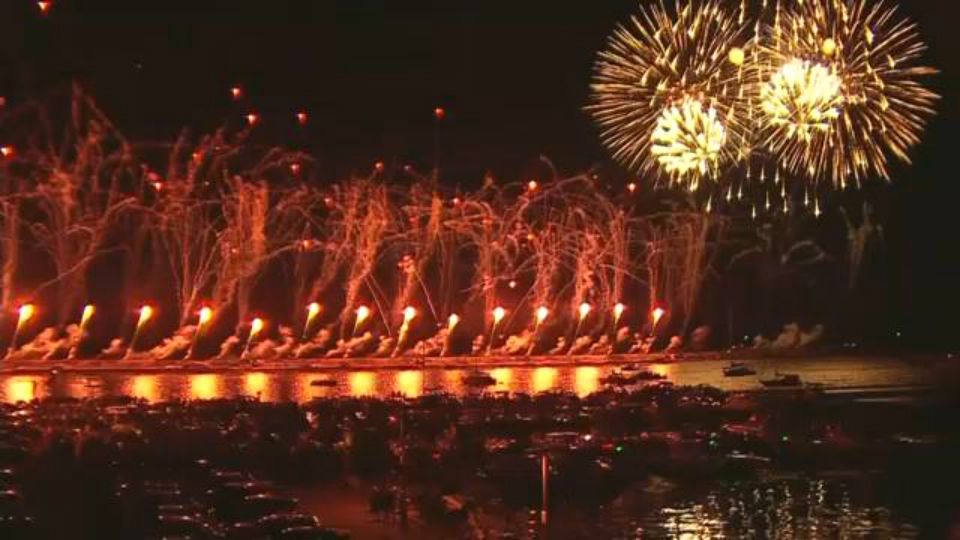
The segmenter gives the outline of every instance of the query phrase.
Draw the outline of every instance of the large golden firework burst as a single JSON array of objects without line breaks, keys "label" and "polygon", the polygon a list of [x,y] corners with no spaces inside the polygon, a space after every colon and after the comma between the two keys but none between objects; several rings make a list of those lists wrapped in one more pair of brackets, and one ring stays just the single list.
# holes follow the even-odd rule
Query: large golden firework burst
[{"label": "large golden firework burst", "polygon": [[673,180],[694,186],[703,178],[717,177],[718,169],[742,157],[746,151],[743,135],[747,126],[747,101],[743,91],[744,51],[741,47],[748,41],[745,25],[723,7],[719,0],[692,1],[678,0],[671,9],[662,3],[644,9],[627,24],[616,29],[597,60],[589,110],[600,127],[602,140],[619,162],[638,173],[664,173]]},{"label": "large golden firework burst", "polygon": [[932,116],[938,96],[923,86],[919,80],[937,71],[918,64],[925,45],[921,42],[914,24],[898,16],[896,10],[880,1],[854,0],[789,0],[767,15],[769,19],[761,38],[755,91],[759,98],[759,123],[763,133],[761,144],[788,170],[816,181],[828,180],[839,187],[874,176],[889,179],[889,153],[909,163],[908,149],[918,143],[927,119]]}]

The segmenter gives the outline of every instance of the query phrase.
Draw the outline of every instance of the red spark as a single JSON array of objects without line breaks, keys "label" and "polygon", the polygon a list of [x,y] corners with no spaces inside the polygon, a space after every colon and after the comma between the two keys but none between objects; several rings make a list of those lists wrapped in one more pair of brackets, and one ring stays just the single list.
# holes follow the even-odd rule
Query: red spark
[{"label": "red spark", "polygon": [[42,15],[47,15],[52,7],[52,1],[37,1],[37,5]]},{"label": "red spark", "polygon": [[238,100],[242,98],[243,94],[243,92],[242,87],[238,86],[233,86],[230,90],[231,95],[234,100]]},{"label": "red spark", "polygon": [[1,147],[0,148],[0,154],[4,157],[8,157],[12,156],[15,152],[13,147],[11,146],[3,146]]},{"label": "red spark", "polygon": [[308,120],[308,115],[305,111],[301,111],[296,113],[296,118],[299,124],[302,125],[306,125],[306,124]]},{"label": "red spark", "polygon": [[250,113],[246,115],[246,119],[249,125],[252,126],[259,122],[259,115],[255,113]]},{"label": "red spark", "polygon": [[437,120],[443,120],[445,117],[445,113],[446,115],[445,109],[441,107],[436,107],[434,110],[434,115]]},{"label": "red spark", "polygon": [[301,166],[299,163],[295,162],[289,165],[290,170],[292,174],[296,175],[300,175],[299,174],[301,170]]},{"label": "red spark", "polygon": [[637,184],[633,182],[632,182],[627,185],[627,188],[630,193],[634,193],[635,192],[637,188]]},{"label": "red spark", "polygon": [[374,166],[376,171],[379,172],[383,172],[385,168],[385,164],[381,161],[377,161]]}]

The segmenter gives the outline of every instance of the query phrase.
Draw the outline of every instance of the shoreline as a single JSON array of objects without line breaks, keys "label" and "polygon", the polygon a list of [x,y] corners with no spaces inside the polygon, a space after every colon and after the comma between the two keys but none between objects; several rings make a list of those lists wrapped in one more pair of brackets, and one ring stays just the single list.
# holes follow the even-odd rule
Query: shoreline
[{"label": "shoreline", "polygon": [[744,360],[770,362],[787,359],[813,362],[861,358],[879,361],[928,363],[933,359],[907,358],[886,354],[828,354],[751,356],[746,354],[712,352],[675,355],[662,354],[545,356],[441,357],[416,358],[412,357],[384,358],[365,357],[357,358],[324,358],[307,360],[291,359],[244,363],[237,360],[175,360],[159,361],[140,358],[103,360],[39,361],[15,361],[8,363],[0,362],[0,375],[29,375],[48,374],[54,370],[73,374],[132,373],[202,373],[287,372],[291,371],[310,372],[425,370],[455,370],[497,367],[564,367],[621,365],[630,363],[651,364],[698,362],[712,362],[723,363],[733,360]]}]

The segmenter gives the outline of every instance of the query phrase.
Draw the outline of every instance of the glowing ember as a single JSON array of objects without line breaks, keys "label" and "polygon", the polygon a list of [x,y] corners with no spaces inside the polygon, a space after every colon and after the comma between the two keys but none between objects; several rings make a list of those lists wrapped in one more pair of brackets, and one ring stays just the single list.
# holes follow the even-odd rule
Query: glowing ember
[{"label": "glowing ember", "polygon": [[52,7],[52,1],[37,1],[37,5],[42,15],[47,15]]},{"label": "glowing ember", "polygon": [[403,310],[404,322],[406,323],[410,321],[415,318],[417,314],[417,310],[412,306],[408,306]]},{"label": "glowing ember", "polygon": [[8,145],[4,145],[6,146],[0,146],[0,154],[4,157],[11,157],[15,152],[13,147]]},{"label": "glowing ember", "polygon": [[308,115],[305,111],[301,111],[296,113],[296,118],[297,122],[301,125],[305,125],[308,121]]},{"label": "glowing ember", "polygon": [[80,326],[81,329],[84,329],[88,323],[95,313],[95,306],[90,304],[89,304],[84,307],[81,317]]},{"label": "glowing ember", "polygon": [[592,307],[589,303],[583,302],[578,308],[579,317],[581,321],[585,319],[588,315],[592,309]]},{"label": "glowing ember", "polygon": [[30,304],[25,304],[19,307],[18,314],[18,325],[22,325],[31,319],[35,315],[36,309],[34,305]]},{"label": "glowing ember", "polygon": [[743,49],[739,47],[735,47],[730,50],[728,57],[728,60],[733,64],[737,66],[741,66],[745,60],[745,53]]},{"label": "glowing ember", "polygon": [[631,194],[635,192],[637,188],[637,184],[635,182],[631,182],[627,185],[627,189]]},{"label": "glowing ember", "polygon": [[258,123],[259,121],[259,115],[255,113],[250,113],[245,116],[248,125],[252,126]]},{"label": "glowing ember", "polygon": [[249,339],[252,340],[263,330],[265,323],[261,318],[254,318],[251,323],[251,327]]},{"label": "glowing ember", "polygon": [[626,307],[623,303],[618,303],[613,307],[614,321],[619,321]]},{"label": "glowing ember", "polygon": [[243,95],[243,91],[241,87],[239,86],[235,86],[230,89],[230,91],[231,97],[236,100],[240,99]]},{"label": "glowing ember", "polygon": [[549,309],[545,306],[540,306],[536,311],[536,316],[537,324],[541,324],[549,315]]},{"label": "glowing ember", "polygon": [[495,325],[499,323],[506,315],[506,310],[502,307],[499,306],[493,309],[492,313],[494,320]]},{"label": "glowing ember", "polygon": [[319,303],[313,302],[308,305],[307,309],[308,317],[308,321],[316,317],[321,311],[321,307]]},{"label": "glowing ember", "polygon": [[651,315],[654,327],[656,326],[659,321],[665,313],[664,308],[656,307],[651,311]]},{"label": "glowing ember", "polygon": [[460,322],[460,317],[455,313],[448,316],[448,328],[451,332]]},{"label": "glowing ember", "polygon": [[369,308],[365,306],[361,305],[356,310],[356,320],[358,326],[369,317],[371,312]]},{"label": "glowing ember", "polygon": [[199,319],[198,328],[202,327],[208,323],[212,318],[213,314],[213,310],[209,307],[202,307],[199,312]]},{"label": "glowing ember", "polygon": [[434,115],[437,120],[441,120],[444,119],[446,112],[445,114],[445,109],[441,107],[436,107],[434,110]]},{"label": "glowing ember", "polygon": [[527,187],[529,191],[535,191],[538,189],[539,185],[537,181],[536,180],[532,180],[528,182]]},{"label": "glowing ember", "polygon": [[138,322],[137,326],[140,327],[152,318],[154,312],[152,307],[148,305],[145,305],[140,308]]}]

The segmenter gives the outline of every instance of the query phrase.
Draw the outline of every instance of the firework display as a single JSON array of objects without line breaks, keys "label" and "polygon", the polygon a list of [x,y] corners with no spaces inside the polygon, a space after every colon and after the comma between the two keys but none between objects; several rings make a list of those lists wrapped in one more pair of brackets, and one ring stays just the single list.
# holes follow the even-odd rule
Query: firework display
[{"label": "firework display", "polygon": [[600,126],[602,138],[617,160],[635,172],[664,174],[676,182],[695,185],[702,179],[718,179],[718,168],[731,164],[742,156],[747,116],[747,101],[741,89],[745,53],[743,47],[749,38],[745,26],[717,0],[703,2],[678,1],[672,9],[662,3],[642,10],[630,23],[616,29],[597,62],[592,101],[588,108]]},{"label": "firework display", "polygon": [[914,24],[898,15],[895,8],[885,3],[862,0],[796,0],[784,4],[765,20],[757,69],[759,77],[761,110],[760,125],[764,133],[763,144],[787,169],[816,181],[828,181],[839,187],[873,177],[889,179],[889,156],[909,162],[908,149],[918,143],[926,121],[933,113],[937,96],[922,85],[922,80],[936,71],[920,64],[920,57],[925,48]]},{"label": "firework display", "polygon": [[[790,0],[774,3],[762,2],[756,21],[750,26],[747,3],[740,4],[738,17],[721,2],[689,3],[679,0],[671,7],[663,3],[644,9],[625,26],[617,27],[597,62],[590,110],[613,157],[635,172],[688,183],[694,189],[701,179],[724,180],[724,174],[754,155],[814,184],[826,182],[839,187],[871,178],[889,179],[890,156],[909,162],[908,149],[919,142],[926,120],[933,114],[937,96],[921,83],[936,70],[922,65],[920,57],[925,48],[914,24],[900,17],[892,6],[860,0]],[[754,27],[753,37],[744,38],[744,25]]]}]

